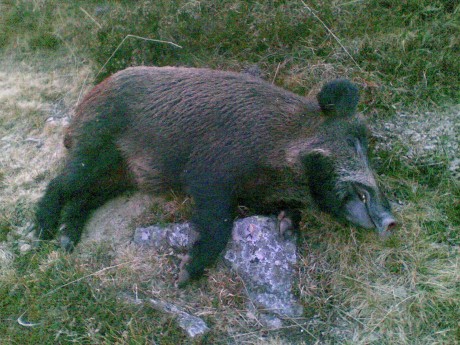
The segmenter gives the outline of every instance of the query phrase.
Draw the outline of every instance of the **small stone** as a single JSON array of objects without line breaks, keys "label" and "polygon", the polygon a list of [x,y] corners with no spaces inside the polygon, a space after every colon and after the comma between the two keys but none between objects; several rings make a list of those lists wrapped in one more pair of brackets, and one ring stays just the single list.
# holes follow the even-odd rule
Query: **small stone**
[{"label": "small stone", "polygon": [[396,287],[393,291],[393,293],[395,297],[403,299],[407,297],[408,295],[408,293],[405,287],[401,286],[402,287]]},{"label": "small stone", "polygon": [[31,250],[32,246],[31,245],[27,243],[24,243],[19,246],[19,249],[21,253],[25,253]]},{"label": "small stone", "polygon": [[133,240],[135,244],[153,247],[157,249],[164,249],[168,248],[179,249],[190,248],[194,242],[198,239],[198,234],[189,223],[182,223],[178,224],[173,224],[168,227],[162,227],[154,225],[144,228],[137,228],[135,231]]},{"label": "small stone", "polygon": [[147,303],[156,310],[176,317],[179,327],[183,329],[190,338],[194,338],[203,335],[209,331],[209,328],[204,321],[200,318],[190,314],[186,312],[180,307],[172,303],[167,302],[156,298],[140,299],[137,296],[135,297],[128,294],[125,294],[120,297],[125,301],[137,305]]},{"label": "small stone", "polygon": [[203,320],[197,317],[184,313],[183,315],[179,316],[178,321],[180,327],[185,330],[188,336],[192,338],[203,335],[209,331],[209,328]]},{"label": "small stone", "polygon": [[179,326],[186,332],[189,337],[194,338],[202,335],[208,332],[209,328],[204,321],[200,318],[192,315],[188,313],[183,310],[178,306],[174,304],[166,302],[156,299],[151,298],[147,300],[155,309],[169,314],[177,316]]}]

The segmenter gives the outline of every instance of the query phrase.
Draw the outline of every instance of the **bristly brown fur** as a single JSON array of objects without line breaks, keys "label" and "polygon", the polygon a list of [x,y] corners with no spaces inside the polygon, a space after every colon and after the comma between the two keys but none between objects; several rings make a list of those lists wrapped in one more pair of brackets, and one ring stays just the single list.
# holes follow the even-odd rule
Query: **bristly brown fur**
[{"label": "bristly brown fur", "polygon": [[[36,211],[40,238],[46,239],[54,237],[60,222],[65,223],[63,245],[69,249],[79,241],[83,225],[91,211],[113,196],[131,188],[136,188],[157,192],[167,189],[180,189],[193,196],[195,203],[193,221],[200,232],[200,239],[190,252],[192,260],[186,265],[187,277],[196,278],[216,259],[230,237],[234,206],[240,199],[258,205],[270,191],[278,188],[287,177],[292,176],[288,184],[307,191],[310,177],[316,183],[313,189],[316,197],[333,203],[324,188],[335,188],[341,169],[356,175],[368,175],[372,173],[362,161],[365,155],[357,155],[354,148],[344,143],[348,140],[364,140],[361,136],[361,123],[353,117],[358,97],[357,88],[350,83],[342,80],[326,84],[319,96],[319,103],[291,93],[251,75],[201,69],[162,67],[137,67],[124,70],[108,78],[92,90],[77,108],[75,118],[65,134],[65,144],[69,149],[69,159],[62,173],[51,182]],[[317,160],[304,160],[308,156],[315,157],[319,154],[327,159]],[[332,179],[324,182],[322,176]],[[281,200],[276,204],[285,206]]]}]

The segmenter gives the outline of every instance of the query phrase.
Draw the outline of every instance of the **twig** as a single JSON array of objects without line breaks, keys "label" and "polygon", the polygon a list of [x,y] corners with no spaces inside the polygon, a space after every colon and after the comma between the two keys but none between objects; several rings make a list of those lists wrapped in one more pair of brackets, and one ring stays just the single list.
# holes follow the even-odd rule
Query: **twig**
[{"label": "twig", "polygon": [[348,51],[345,47],[340,40],[318,15],[302,0],[300,0],[301,2],[310,12],[324,27],[332,36],[350,58],[358,68],[361,72],[362,70],[358,63],[357,62]]},{"label": "twig", "polygon": [[158,43],[162,43],[169,44],[177,48],[178,48],[182,49],[183,47],[174,43],[169,41],[147,38],[139,36],[129,34],[125,36],[121,42],[113,52],[98,72],[95,77],[97,77],[105,67],[111,59],[120,48],[122,46],[126,39],[131,38],[141,39],[141,40],[154,42]]},{"label": "twig", "polygon": [[86,10],[81,7],[78,8],[93,21],[99,28],[100,29],[102,29],[102,25],[97,22],[94,17],[89,14]]},{"label": "twig", "polygon": [[271,83],[274,84],[275,81],[278,74],[280,67],[281,63],[282,62],[278,63],[274,76]]},{"label": "twig", "polygon": [[34,327],[39,325],[42,323],[31,323],[23,320],[22,318],[26,311],[18,317],[17,321],[19,325],[26,327]]},{"label": "twig", "polygon": [[[110,56],[104,64],[99,70],[95,76],[96,79],[102,71],[120,48],[123,44],[128,38],[134,38],[152,42],[168,44],[174,46],[174,47],[182,49],[183,47],[175,43],[168,41],[161,40],[148,38],[135,35],[127,34],[123,39]],[[77,103],[79,103],[82,95],[84,85],[85,85],[88,78],[88,76],[87,76],[84,81],[78,98]]]},{"label": "twig", "polygon": [[[299,327],[304,331],[306,332],[311,336],[317,341],[319,341],[319,339],[310,332],[304,328],[300,324],[296,323],[292,325],[283,326],[275,329],[278,331],[291,329],[295,328],[299,328]],[[241,333],[233,335],[232,336],[232,337],[237,338],[245,337],[246,336],[256,334],[263,333],[267,330],[265,329],[260,329],[262,330],[258,330],[245,333]],[[291,320],[292,322],[292,319],[288,319]]]},{"label": "twig", "polygon": [[358,2],[362,2],[364,0],[352,0],[354,1],[350,1],[345,3],[340,4],[336,4],[336,7],[341,7],[350,5]]},{"label": "twig", "polygon": [[336,310],[340,313],[342,313],[347,317],[353,320],[357,323],[358,323],[362,326],[365,327],[365,324],[358,319],[338,307],[334,305],[333,305]]},{"label": "twig", "polygon": [[60,286],[50,291],[43,295],[43,297],[48,296],[65,287],[76,283],[89,277],[97,275],[107,270],[121,266],[134,262],[136,260],[132,260],[132,261],[125,262],[112,266],[106,267],[100,270],[84,276]]},{"label": "twig", "polygon": [[[110,269],[114,268],[134,262],[134,260],[126,262],[125,262],[112,266],[106,267],[100,270],[84,276],[60,286],[54,289],[43,295],[42,294],[42,298],[50,295],[65,287],[80,281],[89,277],[93,276]],[[25,314],[30,308],[28,308],[18,317],[17,321],[19,325],[26,327],[34,327],[39,325],[42,323],[31,323],[23,320],[22,318]]]}]

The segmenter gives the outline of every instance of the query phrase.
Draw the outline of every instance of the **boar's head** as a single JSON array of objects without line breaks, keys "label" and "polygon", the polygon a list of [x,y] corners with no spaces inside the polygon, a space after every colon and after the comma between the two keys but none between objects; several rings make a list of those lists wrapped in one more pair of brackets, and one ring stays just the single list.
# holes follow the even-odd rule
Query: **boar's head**
[{"label": "boar's head", "polygon": [[368,152],[367,129],[362,120],[355,114],[359,96],[357,86],[345,80],[336,80],[325,85],[318,96],[318,102],[326,119],[319,127],[314,138],[309,145],[309,149],[301,159],[304,168],[308,177],[308,183],[312,197],[320,209],[348,222],[364,228],[375,229],[382,235],[387,235],[396,225],[389,203],[380,190],[368,158]]}]

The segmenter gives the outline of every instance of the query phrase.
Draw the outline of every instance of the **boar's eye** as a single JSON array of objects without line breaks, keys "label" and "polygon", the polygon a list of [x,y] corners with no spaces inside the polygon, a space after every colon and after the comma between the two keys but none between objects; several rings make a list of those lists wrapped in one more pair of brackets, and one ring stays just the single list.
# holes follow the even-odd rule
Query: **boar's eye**
[{"label": "boar's eye", "polygon": [[357,185],[354,185],[354,190],[360,201],[365,204],[369,201],[369,195],[367,191],[361,186]]},{"label": "boar's eye", "polygon": [[364,203],[367,203],[367,199],[366,194],[358,192],[358,196],[360,200]]}]

